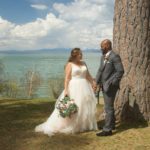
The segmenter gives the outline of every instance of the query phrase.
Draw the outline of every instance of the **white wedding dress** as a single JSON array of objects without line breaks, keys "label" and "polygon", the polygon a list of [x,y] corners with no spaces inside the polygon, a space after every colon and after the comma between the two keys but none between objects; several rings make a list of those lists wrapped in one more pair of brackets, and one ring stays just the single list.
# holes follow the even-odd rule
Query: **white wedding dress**
[{"label": "white wedding dress", "polygon": [[[75,114],[70,118],[62,118],[59,114],[58,110],[56,107],[50,116],[47,120],[47,121],[37,126],[36,125],[35,131],[38,132],[44,132],[42,133],[47,134],[50,136],[56,133],[75,133],[92,130],[97,130],[97,124],[95,116],[97,100],[95,96],[92,88],[90,83],[89,82],[86,78],[87,69],[86,65],[84,65],[80,67],[72,63],[71,64],[72,68],[71,79],[68,86],[68,94],[70,98],[74,100],[78,107],[79,108],[77,113]],[[57,100],[57,102],[64,97],[64,91],[63,91]]]}]

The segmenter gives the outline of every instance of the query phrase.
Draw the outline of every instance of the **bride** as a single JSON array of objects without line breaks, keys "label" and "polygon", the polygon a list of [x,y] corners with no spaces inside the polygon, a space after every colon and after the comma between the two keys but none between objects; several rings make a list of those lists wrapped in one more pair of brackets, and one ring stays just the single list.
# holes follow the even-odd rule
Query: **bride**
[{"label": "bride", "polygon": [[56,103],[60,100],[66,96],[69,96],[72,100],[73,98],[75,102],[78,107],[78,112],[71,117],[63,118],[59,115],[59,111],[56,107],[56,104],[54,110],[47,120],[47,121],[37,126],[36,125],[35,131],[38,132],[44,132],[42,133],[47,134],[50,136],[55,134],[56,133],[77,133],[92,130],[97,130],[97,124],[95,116],[96,110],[96,105],[97,101],[94,94],[92,87],[95,83],[95,82],[92,78],[85,63],[85,62],[82,61],[82,53],[80,49],[78,48],[74,48],[71,52],[70,58],[69,59],[65,67],[65,74],[64,89],[58,99]]}]

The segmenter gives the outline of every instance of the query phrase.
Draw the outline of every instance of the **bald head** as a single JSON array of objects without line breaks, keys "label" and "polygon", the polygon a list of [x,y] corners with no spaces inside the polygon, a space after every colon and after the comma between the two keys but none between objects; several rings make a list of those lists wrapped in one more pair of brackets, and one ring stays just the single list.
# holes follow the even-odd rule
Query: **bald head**
[{"label": "bald head", "polygon": [[110,46],[111,48],[112,44],[111,41],[108,39],[106,39],[102,41],[101,44],[101,45],[106,44]]},{"label": "bald head", "polygon": [[112,50],[112,42],[108,39],[106,39],[102,41],[101,44],[101,48],[103,52],[103,54],[105,54],[110,50]]}]

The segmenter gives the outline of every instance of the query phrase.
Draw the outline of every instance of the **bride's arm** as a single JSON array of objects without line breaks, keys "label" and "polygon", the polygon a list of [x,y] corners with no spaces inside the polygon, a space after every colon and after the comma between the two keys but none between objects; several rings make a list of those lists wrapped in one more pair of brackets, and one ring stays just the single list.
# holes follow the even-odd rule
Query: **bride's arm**
[{"label": "bride's arm", "polygon": [[86,79],[91,83],[92,86],[95,82],[91,75],[85,62],[83,63],[86,65],[87,69]]},{"label": "bride's arm", "polygon": [[87,75],[86,76],[87,80],[91,83],[92,86],[95,82],[90,73],[88,72],[90,71],[87,71]]},{"label": "bride's arm", "polygon": [[65,68],[65,74],[64,87],[64,94],[65,96],[68,95],[68,86],[69,82],[71,79],[71,63],[68,63]]}]

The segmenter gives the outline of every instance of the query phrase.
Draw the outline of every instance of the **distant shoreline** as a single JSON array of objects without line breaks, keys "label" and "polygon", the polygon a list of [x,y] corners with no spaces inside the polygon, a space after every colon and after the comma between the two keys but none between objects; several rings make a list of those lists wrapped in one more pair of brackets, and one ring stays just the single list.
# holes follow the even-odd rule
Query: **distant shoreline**
[{"label": "distant shoreline", "polygon": [[[44,53],[48,53],[57,52],[55,53],[64,52],[70,52],[71,50],[71,48],[57,48],[55,49],[47,49],[33,50],[6,50],[0,51],[0,54],[35,54]],[[85,49],[82,51],[87,52],[98,53],[101,51],[98,49]]]}]

